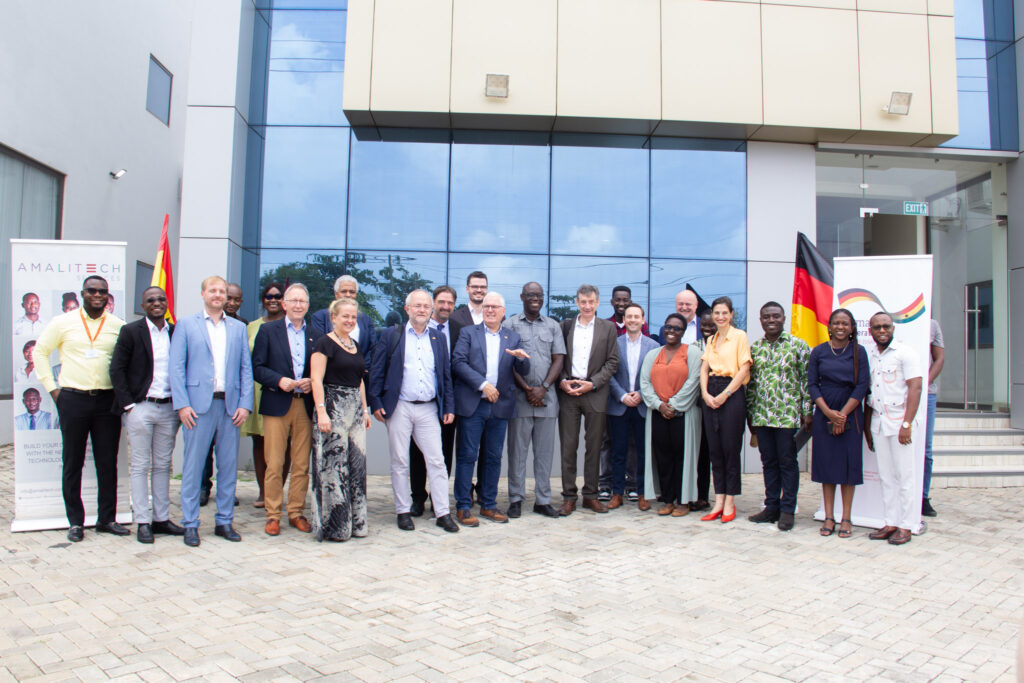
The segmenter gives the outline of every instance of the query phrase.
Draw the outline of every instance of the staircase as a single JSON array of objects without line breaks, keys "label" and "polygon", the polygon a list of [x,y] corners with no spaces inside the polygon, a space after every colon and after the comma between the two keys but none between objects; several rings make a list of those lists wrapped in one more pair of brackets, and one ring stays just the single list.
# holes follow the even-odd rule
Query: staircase
[{"label": "staircase", "polygon": [[940,409],[937,413],[933,441],[933,471],[932,488],[961,487],[1001,487],[1024,486],[1024,431],[1010,428],[1009,417],[1006,413],[945,412]]}]

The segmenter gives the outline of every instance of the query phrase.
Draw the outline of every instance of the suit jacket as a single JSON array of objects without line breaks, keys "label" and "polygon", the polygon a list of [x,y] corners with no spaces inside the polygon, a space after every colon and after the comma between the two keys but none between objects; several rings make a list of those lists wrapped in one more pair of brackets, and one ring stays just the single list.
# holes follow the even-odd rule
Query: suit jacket
[{"label": "suit jacket", "polygon": [[[463,418],[473,415],[483,397],[479,387],[486,381],[487,362],[486,357],[486,326],[482,323],[464,328],[452,353],[452,372],[455,378],[454,385],[456,414]],[[518,359],[504,351],[522,347],[520,336],[513,330],[502,327],[499,331],[498,377],[496,387],[500,396],[492,407],[492,416],[506,420],[516,416],[516,388],[513,375],[513,368],[523,376],[529,372],[530,363],[529,359]]]},{"label": "suit jacket", "polygon": [[[213,399],[215,377],[211,344],[205,323],[204,314],[202,312],[180,320],[171,343],[169,368],[174,410],[190,407],[198,414],[209,412]],[[253,407],[253,381],[246,326],[239,321],[225,315],[222,324],[226,324],[225,384],[225,412],[231,416],[239,407],[251,411]]]},{"label": "suit jacket", "polygon": [[456,309],[451,315],[449,319],[452,349],[454,349],[460,335],[462,329],[475,325],[471,312],[467,304]]},{"label": "suit jacket", "polygon": [[[294,373],[292,365],[291,350],[286,327],[287,319],[284,318],[266,323],[261,326],[255,338],[252,356],[253,378],[262,385],[261,399],[258,408],[261,415],[280,417],[286,415],[291,406],[293,396],[292,392],[284,392],[278,387],[282,377],[293,378]],[[322,335],[317,335],[308,323],[303,330],[305,342],[303,378],[310,378],[310,359],[315,341]],[[312,392],[303,396],[307,414],[312,416],[313,403]]]},{"label": "suit jacket", "polygon": [[[404,362],[406,325],[395,325],[384,329],[379,338],[371,365],[367,394],[367,400],[373,412],[383,408],[387,417],[393,415],[401,390],[404,372]],[[454,414],[454,401],[449,356],[445,348],[446,342],[443,334],[433,329],[428,328],[434,360],[436,387],[436,395],[439,419],[443,419],[443,414]],[[396,334],[400,336],[395,341],[392,352],[392,340]]]},{"label": "suit jacket", "polygon": [[[356,342],[364,357],[368,369],[370,365],[377,335],[373,321],[368,315],[360,311],[357,315],[357,324],[359,328],[359,334]],[[309,324],[313,331],[312,335],[315,342],[321,336],[333,331],[333,324],[330,319],[329,307],[315,312],[312,316]]]},{"label": "suit jacket", "polygon": [[[617,341],[618,337],[615,324],[606,319],[594,317],[594,336],[588,366],[587,379],[594,384],[594,389],[580,397],[585,408],[594,412],[606,413],[607,409],[610,377],[615,374],[619,364],[618,345]],[[573,316],[561,322],[566,349],[566,354],[561,379],[572,379],[573,341],[577,317]]]},{"label": "suit jacket", "polygon": [[[619,361],[616,371],[609,381],[610,388],[609,392],[607,414],[611,416],[620,416],[626,413],[626,407],[619,398],[624,394],[640,390],[641,371],[647,354],[652,350],[660,348],[660,344],[649,336],[641,334],[640,341],[640,351],[635,382],[629,387],[628,348],[628,335],[618,336],[617,342]],[[637,406],[640,416],[646,416],[646,406],[643,401]]]},{"label": "suit jacket", "polygon": [[[109,371],[115,395],[116,406],[120,412],[127,406],[144,400],[152,384],[153,374],[153,348],[147,320],[143,318],[124,325],[121,329],[112,354]],[[166,322],[172,341],[175,325]]]}]

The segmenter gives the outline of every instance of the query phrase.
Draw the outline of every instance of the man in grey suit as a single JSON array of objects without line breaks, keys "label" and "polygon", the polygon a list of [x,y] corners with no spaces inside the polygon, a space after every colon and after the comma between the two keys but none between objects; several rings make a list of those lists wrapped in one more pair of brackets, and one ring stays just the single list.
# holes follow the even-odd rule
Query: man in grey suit
[{"label": "man in grey suit", "polygon": [[594,285],[584,284],[578,287],[576,301],[580,313],[562,322],[562,332],[567,352],[559,385],[559,433],[561,444],[562,495],[563,503],[559,511],[560,516],[568,516],[576,509],[578,489],[576,481],[580,425],[583,420],[585,429],[585,444],[583,506],[601,514],[609,510],[598,498],[598,487],[601,443],[604,435],[610,379],[618,367],[617,331],[613,322],[596,316],[599,300],[599,291]]},{"label": "man in grey suit", "polygon": [[[610,380],[610,390],[608,398],[608,430],[612,444],[611,462],[612,476],[612,496],[607,508],[616,509],[622,505],[627,476],[627,466],[630,435],[636,446],[636,465],[635,480],[638,488],[642,493],[645,468],[645,435],[646,407],[640,393],[640,370],[645,358],[650,351],[660,348],[658,342],[642,333],[645,323],[644,310],[639,304],[631,303],[626,308],[623,316],[626,334],[617,338],[619,361],[617,370]],[[638,509],[645,511],[650,509],[650,503],[641,495],[637,502]]]}]

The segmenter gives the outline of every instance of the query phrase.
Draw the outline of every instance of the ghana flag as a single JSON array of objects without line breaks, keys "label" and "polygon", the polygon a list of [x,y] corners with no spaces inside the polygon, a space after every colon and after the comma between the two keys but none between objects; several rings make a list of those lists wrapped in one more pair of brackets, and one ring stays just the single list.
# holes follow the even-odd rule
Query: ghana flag
[{"label": "ghana flag", "polygon": [[177,324],[174,312],[174,300],[172,270],[169,248],[168,232],[169,214],[165,214],[162,231],[155,263],[151,286],[161,287],[165,292],[167,300],[167,309],[164,318],[172,324]]},{"label": "ghana flag", "polygon": [[832,266],[803,232],[798,234],[792,307],[791,333],[805,341],[812,348],[828,340],[827,326],[828,318],[832,310],[834,279]]}]

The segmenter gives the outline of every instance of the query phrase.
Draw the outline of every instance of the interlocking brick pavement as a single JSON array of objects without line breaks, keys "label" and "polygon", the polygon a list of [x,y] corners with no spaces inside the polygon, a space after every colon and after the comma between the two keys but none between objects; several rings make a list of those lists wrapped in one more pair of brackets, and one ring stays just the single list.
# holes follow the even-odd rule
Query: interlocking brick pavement
[{"label": "interlocking brick pavement", "polygon": [[370,536],[340,544],[320,544],[286,525],[275,539],[262,534],[263,512],[252,507],[256,484],[240,482],[236,524],[244,540],[236,545],[212,535],[213,508],[203,508],[202,546],[191,550],[178,539],[159,536],[153,546],[87,531],[84,543],[66,544],[63,531],[9,533],[13,480],[11,448],[0,449],[0,497],[9,502],[0,516],[0,677],[13,679],[226,680],[543,680],[596,682],[647,679],[786,681],[814,680],[1011,681],[1024,600],[1024,541],[1019,489],[945,489],[934,496],[940,514],[926,534],[899,548],[868,540],[860,527],[852,539],[820,538],[812,514],[819,491],[804,475],[796,530],[786,533],[744,519],[758,507],[759,476],[746,475],[736,523],[701,523],[697,514],[675,519],[639,512],[631,505],[602,516],[586,511],[555,521],[530,513],[505,525],[490,523],[449,536],[422,517],[413,533],[396,529],[388,478],[370,478]]}]

